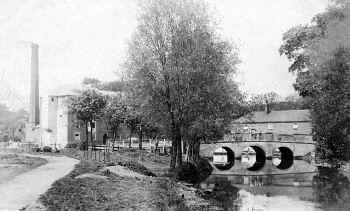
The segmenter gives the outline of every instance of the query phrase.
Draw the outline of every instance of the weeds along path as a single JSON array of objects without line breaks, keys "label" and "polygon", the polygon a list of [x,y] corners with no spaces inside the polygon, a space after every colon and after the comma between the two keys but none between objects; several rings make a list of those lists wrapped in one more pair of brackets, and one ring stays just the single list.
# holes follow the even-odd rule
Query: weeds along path
[{"label": "weeds along path", "polygon": [[46,159],[48,163],[32,170],[19,175],[7,181],[0,184],[0,210],[18,210],[34,202],[38,199],[41,194],[45,193],[46,190],[50,188],[53,182],[64,176],[74,169],[74,165],[78,163],[78,160],[62,156],[28,155],[26,156],[39,157]]}]

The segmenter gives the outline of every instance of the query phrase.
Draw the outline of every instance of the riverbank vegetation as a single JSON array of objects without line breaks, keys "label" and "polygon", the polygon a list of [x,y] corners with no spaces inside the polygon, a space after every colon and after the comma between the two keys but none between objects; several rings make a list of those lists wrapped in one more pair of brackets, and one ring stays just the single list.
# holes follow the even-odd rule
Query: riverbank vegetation
[{"label": "riverbank vegetation", "polygon": [[[180,0],[182,1],[169,0],[165,1],[155,0],[140,4],[141,11],[137,28],[129,44],[128,56],[125,65],[125,76],[120,84],[106,86],[93,79],[85,80],[85,83],[97,89],[107,90],[116,85],[117,94],[104,98],[95,91],[89,90],[72,100],[72,110],[78,114],[78,118],[83,121],[87,133],[89,127],[93,127],[93,121],[98,119],[104,121],[109,129],[113,132],[113,141],[117,137],[118,129],[122,125],[130,130],[130,136],[136,133],[140,140],[145,136],[153,139],[165,137],[172,141],[170,165],[171,168],[181,168],[183,160],[182,143],[184,141],[188,161],[196,165],[199,161],[199,148],[202,141],[219,139],[223,137],[231,120],[244,114],[243,101],[243,96],[233,78],[236,70],[236,66],[239,62],[237,49],[234,44],[222,39],[217,32],[217,24],[210,14],[206,4],[202,1]],[[139,148],[142,149],[142,141],[139,141]],[[90,135],[90,140],[94,138]]]},{"label": "riverbank vegetation", "polygon": [[[115,155],[119,158],[118,162],[110,162],[106,164],[89,160],[82,160],[69,175],[55,182],[49,190],[41,196],[39,202],[43,210],[119,210],[123,209],[140,210],[201,210],[208,208],[212,210],[221,210],[198,196],[193,189],[181,184],[166,176],[156,176],[142,164],[135,161],[130,153],[126,152]],[[118,174],[118,171],[114,172],[107,170],[109,166],[113,167],[114,165],[123,166],[127,168],[126,172]],[[153,166],[149,159],[145,159],[146,166]],[[71,155],[77,158],[77,153]],[[166,164],[167,169],[163,169],[164,172],[169,168]],[[137,172],[136,177],[132,172]],[[130,174],[126,173],[130,170]]]},{"label": "riverbank vegetation", "polygon": [[[350,117],[350,94],[349,52],[350,44],[347,39],[348,30],[346,26],[349,21],[350,7],[348,1],[337,1],[324,12],[315,16],[310,24],[292,28],[284,34],[280,52],[292,62],[288,71],[296,73],[297,79],[294,85],[301,97],[292,96],[282,100],[273,92],[262,95],[248,96],[240,92],[237,85],[233,80],[239,60],[238,51],[234,44],[222,39],[217,32],[217,24],[203,1],[174,0],[161,1],[156,0],[140,5],[141,11],[137,28],[130,42],[122,81],[103,83],[95,79],[86,79],[83,83],[93,88],[84,92],[72,101],[72,109],[84,123],[86,134],[90,133],[90,144],[94,143],[92,132],[95,120],[102,120],[112,135],[109,138],[115,141],[127,127],[130,147],[132,135],[139,138],[139,149],[142,149],[142,139],[146,137],[155,141],[165,137],[172,141],[170,167],[174,169],[182,167],[182,150],[186,151],[187,161],[198,166],[200,142],[219,140],[229,131],[228,126],[232,120],[251,111],[263,110],[267,103],[276,110],[291,109],[311,109],[314,133],[314,139],[317,143],[317,157],[329,163],[336,163],[350,159],[349,123]],[[103,90],[115,93],[110,95],[104,95]],[[88,144],[89,139],[87,134],[84,147]]]},{"label": "riverbank vegetation", "polygon": [[327,162],[334,164],[350,160],[350,70],[350,44],[349,40],[350,6],[350,1],[333,1],[326,11],[315,16],[310,24],[293,27],[283,35],[283,43],[280,49],[281,55],[285,55],[292,63],[288,70],[297,74],[297,79],[294,86],[301,96],[308,100],[312,112],[312,116],[314,133],[314,139],[317,143],[317,157]]}]

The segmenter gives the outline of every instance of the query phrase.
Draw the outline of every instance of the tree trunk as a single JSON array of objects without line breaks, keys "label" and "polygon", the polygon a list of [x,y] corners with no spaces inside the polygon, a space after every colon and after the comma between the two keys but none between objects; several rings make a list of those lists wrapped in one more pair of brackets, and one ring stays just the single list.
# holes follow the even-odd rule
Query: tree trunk
[{"label": "tree trunk", "polygon": [[131,139],[132,133],[130,133],[129,138],[129,148],[133,147],[131,145]]},{"label": "tree trunk", "polygon": [[114,151],[115,144],[116,140],[117,133],[115,130],[113,133],[113,140],[112,147],[112,151]]},{"label": "tree trunk", "polygon": [[94,151],[95,149],[94,150],[95,145],[94,147],[93,137],[93,134],[92,129],[93,131],[92,122],[91,120],[90,125],[90,136],[91,144],[93,148]]},{"label": "tree trunk", "polygon": [[177,168],[182,166],[182,153],[181,142],[181,138],[177,139],[177,152],[176,157],[177,155],[176,160],[176,166]]},{"label": "tree trunk", "polygon": [[89,143],[88,142],[89,138],[88,127],[88,122],[85,122],[85,134],[86,134],[85,138],[86,146],[85,145],[84,150],[88,150]]},{"label": "tree trunk", "polygon": [[178,128],[176,135],[176,140],[177,144],[176,147],[177,152],[176,155],[176,166],[177,168],[182,166],[182,150],[181,137],[181,133],[179,129]]},{"label": "tree trunk", "polygon": [[176,167],[177,151],[177,143],[176,139],[174,139],[172,140],[171,155],[170,168],[174,169]]},{"label": "tree trunk", "polygon": [[172,123],[172,141],[171,156],[170,167],[173,168],[177,168],[182,166],[182,155],[181,136],[181,132],[179,126],[178,128],[173,120]]},{"label": "tree trunk", "polygon": [[194,164],[197,164],[199,161],[200,142],[200,140],[198,139],[194,140],[193,140],[188,143],[189,145],[188,150],[187,154],[188,152],[188,161]]},{"label": "tree trunk", "polygon": [[139,150],[142,150],[142,146],[143,136],[142,138],[143,135],[142,130],[140,130],[139,135]]},{"label": "tree trunk", "polygon": [[158,150],[159,140],[160,139],[155,139],[155,152]]}]

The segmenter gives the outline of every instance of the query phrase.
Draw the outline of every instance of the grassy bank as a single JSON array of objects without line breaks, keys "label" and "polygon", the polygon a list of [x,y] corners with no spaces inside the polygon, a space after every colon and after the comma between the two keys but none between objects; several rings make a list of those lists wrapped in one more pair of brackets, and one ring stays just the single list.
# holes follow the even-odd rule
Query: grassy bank
[{"label": "grassy bank", "polygon": [[[69,175],[55,182],[49,190],[45,194],[41,196],[40,201],[45,208],[49,210],[121,210],[125,209],[138,210],[186,210],[182,203],[182,199],[178,195],[173,187],[174,183],[167,178],[147,177],[140,178],[122,177],[103,170],[103,165],[96,162],[88,161],[81,161]],[[88,175],[86,178],[81,175]]]},{"label": "grassy bank", "polygon": [[[81,161],[69,175],[55,182],[52,186],[46,193],[42,195],[39,201],[43,210],[221,210],[204,199],[199,197],[196,193],[196,189],[184,185],[175,181],[170,177],[168,177],[168,156],[161,156],[155,157],[153,154],[144,152],[140,156],[140,152],[127,150],[115,152],[111,155],[110,161],[105,163],[82,159],[81,152],[74,150],[67,150],[60,153],[75,158],[81,159]],[[109,166],[115,165],[122,166],[129,171],[136,172],[142,177],[128,176],[117,172],[113,173],[105,169]],[[153,171],[157,172],[154,175]]]},{"label": "grassy bank", "polygon": [[45,164],[48,162],[44,159],[36,157],[25,156],[17,154],[11,153],[3,153],[1,154],[0,155],[0,183],[4,181],[6,181],[18,175]]}]

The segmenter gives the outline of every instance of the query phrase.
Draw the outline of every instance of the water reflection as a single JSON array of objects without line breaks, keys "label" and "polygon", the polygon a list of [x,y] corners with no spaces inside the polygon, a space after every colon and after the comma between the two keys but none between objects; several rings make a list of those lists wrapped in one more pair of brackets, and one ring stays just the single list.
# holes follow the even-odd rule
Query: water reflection
[{"label": "water reflection", "polygon": [[314,176],[313,181],[313,187],[315,198],[315,200],[321,204],[322,209],[327,210],[350,210],[350,185],[349,178],[343,175],[343,174],[339,169],[331,168],[326,168],[320,167],[317,175]]},{"label": "water reflection", "polygon": [[[318,168],[302,160],[294,160],[293,166],[286,170],[277,169],[270,159],[268,160],[263,169],[256,171],[247,171],[246,166],[236,162],[234,167],[229,171],[214,171],[212,175],[205,181],[201,184],[201,188],[209,193],[207,196],[218,203],[222,207],[226,210],[256,210],[267,211],[292,210],[338,210],[336,211],[350,210],[350,183],[348,177],[345,176],[341,170],[328,168]],[[229,192],[225,188],[230,190]]]}]

